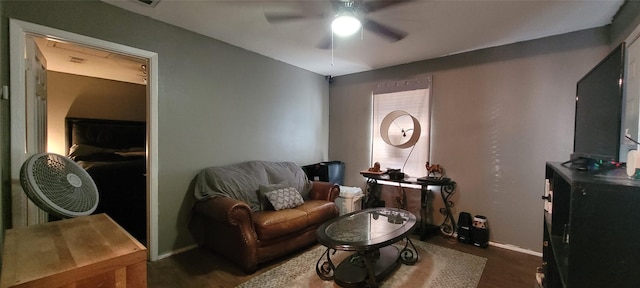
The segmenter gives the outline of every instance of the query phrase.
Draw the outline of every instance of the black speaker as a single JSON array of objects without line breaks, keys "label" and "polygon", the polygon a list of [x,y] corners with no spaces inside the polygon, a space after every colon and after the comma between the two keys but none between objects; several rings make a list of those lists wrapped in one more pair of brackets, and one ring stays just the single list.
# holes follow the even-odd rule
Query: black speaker
[{"label": "black speaker", "polygon": [[466,212],[461,212],[460,211],[458,220],[457,237],[458,241],[462,243],[470,244],[472,243],[471,234],[472,219],[471,214],[470,214]]},{"label": "black speaker", "polygon": [[489,237],[489,233],[487,219],[485,216],[480,215],[476,215],[473,219],[473,223],[471,229],[471,236],[473,245],[484,248],[488,247]]}]

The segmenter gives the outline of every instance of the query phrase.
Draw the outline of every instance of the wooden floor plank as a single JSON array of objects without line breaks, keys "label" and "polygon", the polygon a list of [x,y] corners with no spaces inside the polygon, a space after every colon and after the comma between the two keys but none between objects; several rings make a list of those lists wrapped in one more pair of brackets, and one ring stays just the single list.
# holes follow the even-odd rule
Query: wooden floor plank
[{"label": "wooden floor plank", "polygon": [[[152,288],[179,287],[206,287],[223,288],[234,287],[262,273],[279,264],[290,257],[262,265],[258,271],[251,275],[246,275],[236,266],[203,248],[197,248],[148,264],[148,287]],[[488,259],[482,276],[478,288],[505,288],[534,287],[536,267],[540,266],[542,261],[540,257],[491,246],[485,249],[457,242],[453,239],[442,236],[433,236],[426,242],[483,257]],[[304,250],[291,256],[303,253]]]}]

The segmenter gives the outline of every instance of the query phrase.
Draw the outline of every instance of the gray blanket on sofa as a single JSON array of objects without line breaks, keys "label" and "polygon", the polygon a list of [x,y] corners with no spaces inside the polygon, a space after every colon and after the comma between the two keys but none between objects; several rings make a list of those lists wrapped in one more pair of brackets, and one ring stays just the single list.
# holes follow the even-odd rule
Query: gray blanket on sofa
[{"label": "gray blanket on sofa", "polygon": [[230,197],[247,203],[253,211],[259,211],[261,207],[257,192],[261,185],[286,183],[288,187],[295,187],[307,201],[308,195],[312,185],[303,170],[296,163],[287,162],[249,161],[225,166],[204,168],[197,174],[194,192],[196,199],[200,200],[212,197]]}]

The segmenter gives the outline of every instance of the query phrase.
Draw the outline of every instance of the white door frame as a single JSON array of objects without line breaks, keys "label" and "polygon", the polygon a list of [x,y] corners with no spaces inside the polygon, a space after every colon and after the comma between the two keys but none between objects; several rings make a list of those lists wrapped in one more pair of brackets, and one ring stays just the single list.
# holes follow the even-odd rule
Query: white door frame
[{"label": "white door frame", "polygon": [[27,22],[14,19],[10,19],[10,75],[11,145],[11,173],[12,185],[19,185],[19,172],[21,164],[26,160],[25,145],[26,130],[25,113],[25,81],[24,77],[25,65],[24,53],[25,49],[25,35],[29,33],[102,49],[147,59],[149,64],[147,86],[147,167],[149,175],[147,184],[148,214],[148,260],[153,261],[158,260],[158,137],[158,59],[157,53],[94,38]]}]

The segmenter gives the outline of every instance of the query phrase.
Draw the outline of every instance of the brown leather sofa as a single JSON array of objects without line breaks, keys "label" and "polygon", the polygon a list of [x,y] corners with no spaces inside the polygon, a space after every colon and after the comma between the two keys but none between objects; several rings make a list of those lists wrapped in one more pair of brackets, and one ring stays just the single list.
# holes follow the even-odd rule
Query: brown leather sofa
[{"label": "brown leather sofa", "polygon": [[[202,170],[196,178],[195,195],[198,200],[193,208],[192,225],[198,232],[193,234],[199,243],[241,267],[245,273],[251,274],[257,270],[259,264],[286,255],[316,242],[316,230],[323,223],[338,216],[339,213],[334,201],[339,194],[339,186],[331,183],[318,181],[309,181],[300,167],[293,163],[282,162],[251,161],[222,167],[212,167]],[[258,191],[266,185],[282,183],[300,190],[305,203],[294,208],[278,210],[266,209],[261,204]]]}]

